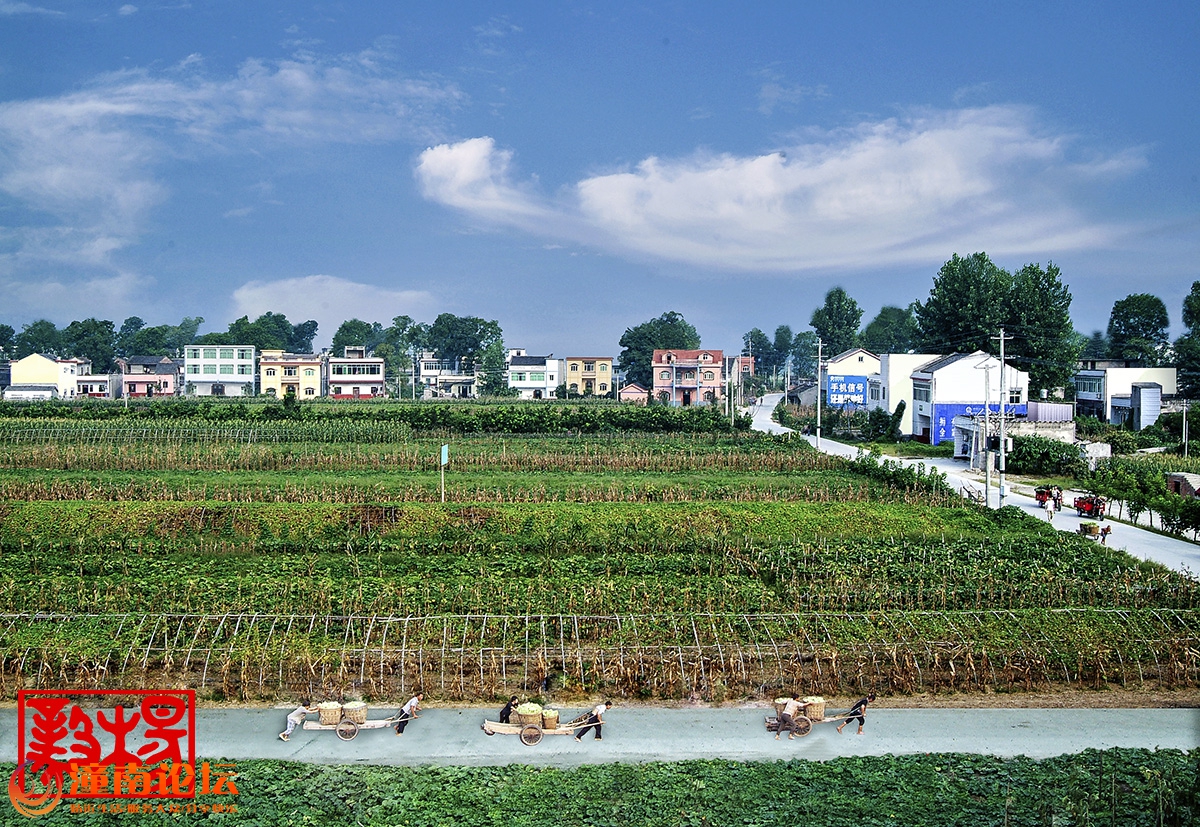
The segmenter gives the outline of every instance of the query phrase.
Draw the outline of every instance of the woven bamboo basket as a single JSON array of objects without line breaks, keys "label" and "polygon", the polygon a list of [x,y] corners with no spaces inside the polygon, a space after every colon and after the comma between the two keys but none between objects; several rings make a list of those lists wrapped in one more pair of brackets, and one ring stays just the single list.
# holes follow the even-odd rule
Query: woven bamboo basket
[{"label": "woven bamboo basket", "polygon": [[517,707],[515,711],[518,720],[522,725],[533,724],[542,725],[543,708],[539,704],[532,702],[526,702]]},{"label": "woven bamboo basket", "polygon": [[542,715],[542,725],[544,729],[552,730],[558,728],[559,718],[559,711],[556,709],[544,709]]},{"label": "woven bamboo basket", "polygon": [[813,721],[822,721],[825,716],[825,709],[826,705],[825,700],[822,696],[807,696],[802,699],[804,706],[804,715]]},{"label": "woven bamboo basket", "polygon": [[345,704],[343,708],[346,717],[357,724],[362,724],[366,723],[368,710],[366,704],[361,701],[353,701]]},{"label": "woven bamboo basket", "polygon": [[341,719],[342,707],[340,703],[329,701],[318,704],[318,709],[319,721],[321,725],[336,725]]}]

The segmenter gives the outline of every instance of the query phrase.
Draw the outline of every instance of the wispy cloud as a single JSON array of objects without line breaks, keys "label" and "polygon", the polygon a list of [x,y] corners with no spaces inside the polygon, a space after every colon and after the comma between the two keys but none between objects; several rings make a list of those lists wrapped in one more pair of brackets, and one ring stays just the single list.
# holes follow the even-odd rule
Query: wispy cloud
[{"label": "wispy cloud", "polygon": [[489,137],[429,149],[421,158],[416,172],[426,197],[493,223],[586,243],[620,254],[633,254],[717,269],[792,272],[943,260],[951,251],[985,249],[992,253],[1041,255],[1111,242],[1123,230],[1091,220],[1086,214],[1086,189],[1103,176],[1128,175],[1145,162],[1138,149],[1080,159],[1075,138],[1041,129],[1032,110],[1014,106],[919,112],[808,137],[784,149],[755,156],[700,154],[685,158],[647,158],[631,169],[586,177],[565,195],[538,194],[531,179],[518,186],[511,178],[512,151],[498,149]]},{"label": "wispy cloud", "polygon": [[342,322],[354,318],[388,325],[394,317],[407,314],[415,318],[429,318],[438,308],[437,300],[429,292],[417,290],[396,290],[357,282],[329,275],[311,275],[272,281],[250,281],[233,292],[233,314],[231,319],[246,315],[253,319],[268,311],[282,313],[294,324],[312,319],[318,322],[318,343],[328,344]]},{"label": "wispy cloud", "polygon": [[24,2],[7,2],[0,0],[0,16],[7,16],[27,14],[36,14],[58,16],[64,15],[62,12],[32,5]]},{"label": "wispy cloud", "polygon": [[130,307],[137,307],[139,314],[147,318],[168,318],[177,312],[168,295],[150,289],[153,281],[135,273],[119,272],[112,275],[91,276],[69,280],[49,274],[39,278],[7,278],[0,275],[0,294],[4,295],[5,315],[8,319],[31,318],[46,318],[51,307],[55,322],[96,317],[120,320],[130,315]]},{"label": "wispy cloud", "polygon": [[72,258],[91,265],[139,237],[149,212],[171,195],[158,176],[162,163],[181,158],[198,159],[210,153],[262,154],[277,148],[429,139],[439,134],[441,117],[461,100],[462,94],[452,85],[407,77],[396,69],[383,49],[336,56],[303,55],[279,61],[247,60],[235,76],[214,78],[202,74],[203,59],[191,54],[167,72],[136,70],[102,75],[83,89],[56,97],[0,103],[0,192],[38,219],[8,230],[22,257]]},{"label": "wispy cloud", "polygon": [[779,106],[794,110],[796,105],[807,99],[823,98],[828,96],[828,91],[825,85],[812,86],[793,83],[775,68],[769,67],[761,70],[757,73],[762,79],[758,94],[758,110],[761,114],[772,115]]}]

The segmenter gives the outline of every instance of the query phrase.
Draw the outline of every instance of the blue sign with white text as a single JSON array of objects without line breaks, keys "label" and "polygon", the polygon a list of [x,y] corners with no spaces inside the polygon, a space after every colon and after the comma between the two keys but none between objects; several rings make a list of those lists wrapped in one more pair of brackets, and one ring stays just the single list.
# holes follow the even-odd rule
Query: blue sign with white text
[{"label": "blue sign with white text", "polygon": [[[978,416],[984,413],[984,404],[980,403],[973,404],[937,404],[932,406],[932,426],[930,436],[930,445],[938,445],[942,440],[953,439],[953,419],[957,416]],[[1004,406],[1006,414],[1023,416],[1027,414],[1027,404],[1009,404]],[[989,407],[992,413],[998,413],[1000,409],[1000,403],[991,403]]]},{"label": "blue sign with white text", "polygon": [[865,407],[866,403],[867,383],[867,376],[829,375],[827,379],[826,398],[827,404],[832,407],[845,407],[850,408]]}]

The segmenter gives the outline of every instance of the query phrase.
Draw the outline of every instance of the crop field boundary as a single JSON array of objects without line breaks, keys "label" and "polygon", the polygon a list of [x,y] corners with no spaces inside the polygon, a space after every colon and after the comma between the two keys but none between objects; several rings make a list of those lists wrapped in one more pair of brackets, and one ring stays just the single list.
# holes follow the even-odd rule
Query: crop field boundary
[{"label": "crop field boundary", "polygon": [[255,698],[306,693],[336,696],[353,691],[374,698],[398,697],[420,686],[447,699],[476,699],[560,689],[652,698],[770,693],[785,686],[828,695],[869,689],[895,692],[1009,690],[1031,691],[1058,685],[1181,688],[1200,683],[1200,612],[1164,609],[1065,609],[1041,610],[776,614],[468,615],[417,616],[238,614],[0,614],[0,693],[9,697],[19,688],[180,685],[208,691],[213,698]]}]

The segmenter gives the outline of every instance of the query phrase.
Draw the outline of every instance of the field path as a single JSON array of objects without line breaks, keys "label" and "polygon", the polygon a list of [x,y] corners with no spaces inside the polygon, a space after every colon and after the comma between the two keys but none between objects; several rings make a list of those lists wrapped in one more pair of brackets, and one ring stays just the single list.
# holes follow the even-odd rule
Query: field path
[{"label": "field path", "polygon": [[[1121,549],[1138,558],[1154,561],[1194,577],[1200,575],[1200,544],[1159,534],[1128,523],[1109,520],[1114,532],[1108,539],[1108,544]],[[947,475],[950,484],[961,491],[982,492],[984,485],[981,474],[969,470],[965,461],[945,458],[918,460],[900,460],[908,464],[922,463]],[[763,396],[752,410],[753,429],[767,433],[786,433],[791,431],[773,421],[771,417],[783,394],[769,394]],[[1037,504],[1031,487],[1009,483],[1009,494],[1006,505],[1016,506],[1041,519],[1046,519],[1044,510]],[[1086,518],[1080,518],[1069,506],[1055,516],[1053,523],[1058,530],[1075,533]],[[829,454],[853,457],[858,453],[859,447],[836,442],[823,436],[820,450]],[[1079,492],[1064,491],[1064,503],[1071,503]],[[998,492],[992,491],[991,506],[998,507]],[[815,445],[815,436],[804,436],[810,443]],[[993,486],[998,478],[993,474]]]},{"label": "field path", "polygon": [[[833,724],[818,724],[807,737],[777,741],[764,729],[765,708],[624,708],[618,705],[608,713],[603,742],[575,742],[571,736],[546,736],[538,746],[525,747],[516,736],[486,736],[479,728],[485,714],[495,717],[495,709],[428,709],[397,738],[390,729],[363,731],[352,741],[342,742],[329,731],[296,731],[287,744],[277,739],[288,709],[199,710],[197,724],[198,756],[237,759],[281,759],[330,764],[435,765],[503,765],[515,763],[565,767],[587,764],[715,759],[768,761],[792,758],[827,760],[843,756],[951,752],[1042,758],[1094,748],[1123,747],[1200,749],[1200,709],[876,709],[868,715],[865,734],[856,737],[853,723],[839,736]],[[0,757],[9,762],[16,760],[15,709],[0,710]],[[391,709],[372,711],[372,717],[383,717]]]}]

